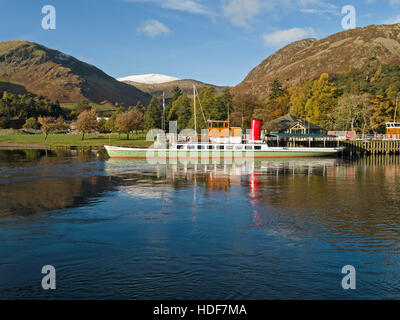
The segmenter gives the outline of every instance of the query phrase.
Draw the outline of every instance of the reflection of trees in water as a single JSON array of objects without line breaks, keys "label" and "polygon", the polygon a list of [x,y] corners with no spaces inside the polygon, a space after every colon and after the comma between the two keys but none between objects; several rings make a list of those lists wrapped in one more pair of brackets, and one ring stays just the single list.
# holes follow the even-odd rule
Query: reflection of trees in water
[{"label": "reflection of trees in water", "polygon": [[93,176],[85,178],[76,177],[68,178],[38,178],[33,180],[12,182],[13,183],[0,184],[0,215],[28,215],[65,208],[81,206],[87,204],[91,199],[101,197],[107,191],[113,188],[115,183],[112,177],[98,176]]},{"label": "reflection of trees in water", "polygon": [[48,150],[28,149],[23,150],[0,150],[0,166],[33,166],[39,163],[55,163],[67,158],[72,158],[76,161],[83,162],[92,160],[97,159],[97,155],[91,151],[83,150],[74,150],[60,149]]},{"label": "reflection of trees in water", "polygon": [[31,149],[33,150],[0,150],[0,165],[14,165],[17,163],[21,164],[25,162],[27,164],[25,165],[30,165],[34,164],[42,158],[46,154],[45,150],[37,150]]},{"label": "reflection of trees in water", "polygon": [[85,151],[72,151],[60,149],[56,150],[0,150],[0,164],[3,180],[0,184],[0,215],[16,214],[21,216],[85,204],[90,197],[99,197],[106,190],[110,188],[109,178],[98,176],[84,178],[75,176],[82,172],[82,168],[76,170],[75,165],[79,163],[83,164],[98,159],[94,153]]}]

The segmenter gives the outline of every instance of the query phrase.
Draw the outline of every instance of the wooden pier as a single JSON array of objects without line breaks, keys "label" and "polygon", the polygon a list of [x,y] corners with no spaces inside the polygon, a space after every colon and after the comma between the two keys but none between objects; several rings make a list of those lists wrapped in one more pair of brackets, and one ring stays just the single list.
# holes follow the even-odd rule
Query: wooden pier
[{"label": "wooden pier", "polygon": [[346,148],[342,155],[346,157],[358,157],[366,155],[400,155],[400,140],[386,140],[382,139],[380,140],[376,139],[372,140],[341,140],[336,137],[311,138],[297,137],[289,137],[272,137],[265,139],[270,146],[287,147],[344,147]]},{"label": "wooden pier", "polygon": [[347,140],[339,143],[346,148],[344,155],[354,157],[352,156],[375,155],[396,154],[400,154],[400,140],[373,140],[369,141],[357,140]]}]

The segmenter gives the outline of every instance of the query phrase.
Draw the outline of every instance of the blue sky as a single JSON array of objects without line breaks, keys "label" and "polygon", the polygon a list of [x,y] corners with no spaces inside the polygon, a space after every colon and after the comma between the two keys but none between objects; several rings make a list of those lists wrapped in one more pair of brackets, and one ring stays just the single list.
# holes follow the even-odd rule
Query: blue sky
[{"label": "blue sky", "polygon": [[[0,40],[24,40],[33,41],[61,51],[98,67],[115,78],[136,74],[153,73],[161,73],[185,79],[189,78],[220,85],[234,85],[242,81],[249,71],[271,54],[289,42],[309,37],[321,38],[334,33],[342,31],[342,6],[351,5],[356,7],[357,27],[375,24],[400,22],[400,0],[349,0],[341,1],[313,0],[81,0],[0,0],[2,15],[0,22]],[[43,5],[53,5],[56,10],[56,30],[46,30],[42,29],[42,9]]]}]

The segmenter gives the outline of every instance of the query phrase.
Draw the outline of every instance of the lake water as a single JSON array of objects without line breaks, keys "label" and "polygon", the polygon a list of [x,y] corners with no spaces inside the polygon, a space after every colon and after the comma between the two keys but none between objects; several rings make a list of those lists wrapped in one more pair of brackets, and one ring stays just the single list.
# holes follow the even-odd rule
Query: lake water
[{"label": "lake water", "polygon": [[[149,165],[145,162],[108,160],[94,152],[77,152],[28,150],[14,151],[2,150],[0,154],[0,298],[135,299],[400,299],[400,161],[398,157],[370,157],[354,161],[335,159],[258,161],[245,167],[230,165],[189,166],[177,165]],[[41,286],[43,265],[53,265],[56,269],[57,290],[44,291]],[[344,265],[353,265],[356,270],[357,290],[343,290],[341,283],[344,276],[341,272]]]}]

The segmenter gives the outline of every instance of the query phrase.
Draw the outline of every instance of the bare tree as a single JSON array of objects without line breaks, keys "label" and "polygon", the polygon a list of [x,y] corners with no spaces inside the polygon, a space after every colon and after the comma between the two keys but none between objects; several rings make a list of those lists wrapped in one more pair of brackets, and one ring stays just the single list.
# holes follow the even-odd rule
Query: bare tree
[{"label": "bare tree", "polygon": [[360,106],[361,126],[363,138],[365,136],[366,130],[369,126],[370,128],[371,117],[374,112],[374,108],[371,104],[371,97],[367,92],[360,97]]},{"label": "bare tree", "polygon": [[243,117],[241,112],[234,112],[230,114],[230,118],[231,126],[241,127],[242,123],[242,121]]},{"label": "bare tree", "polygon": [[91,110],[83,111],[78,117],[77,124],[77,128],[82,134],[82,140],[84,140],[84,138],[85,134],[96,129],[98,125],[96,109],[92,108]]},{"label": "bare tree", "polygon": [[337,111],[336,109],[337,118],[345,121],[346,129],[348,124],[350,124],[351,131],[354,131],[354,126],[356,121],[360,116],[361,96],[352,94],[345,94],[339,99],[338,106]]}]

